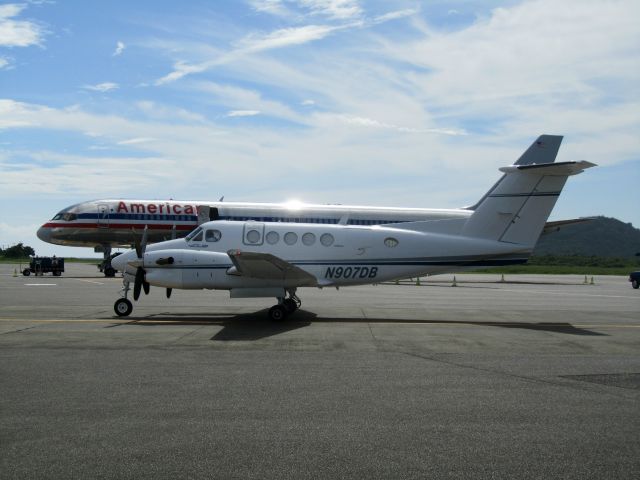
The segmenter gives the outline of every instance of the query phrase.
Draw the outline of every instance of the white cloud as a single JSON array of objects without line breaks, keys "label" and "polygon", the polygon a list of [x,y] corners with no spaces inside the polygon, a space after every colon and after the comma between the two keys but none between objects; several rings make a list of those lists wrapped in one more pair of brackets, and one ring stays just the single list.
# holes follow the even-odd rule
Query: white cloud
[{"label": "white cloud", "polygon": [[232,110],[234,111],[229,111],[226,116],[229,117],[237,117],[254,116],[259,115],[261,112],[257,110]]},{"label": "white cloud", "polygon": [[261,12],[268,13],[274,15],[282,16],[289,15],[290,13],[289,9],[286,8],[281,0],[251,0],[250,3],[254,10]]},{"label": "white cloud", "polygon": [[294,45],[298,45],[321,39],[338,29],[339,27],[324,25],[305,25],[307,26],[280,29],[269,33],[265,35],[261,34],[253,34],[248,36],[241,40],[238,44],[241,49],[248,52],[255,52]]},{"label": "white cloud", "polygon": [[133,138],[117,142],[118,145],[133,145],[155,141],[157,139],[155,139],[151,137],[135,137],[137,138]]},{"label": "white cloud", "polygon": [[211,66],[215,64],[215,62],[208,62],[198,65],[190,65],[184,62],[180,61],[174,64],[174,70],[165,76],[155,81],[154,84],[157,86],[173,82],[178,80],[189,74],[202,72],[206,70]]},{"label": "white cloud", "polygon": [[358,0],[254,0],[250,0],[249,2],[253,9],[256,11],[289,18],[302,18],[310,16],[323,16],[330,19],[341,20],[350,19],[362,15],[363,11]]},{"label": "white cloud", "polygon": [[312,106],[316,104],[317,103],[313,100],[311,99],[307,99],[303,101],[302,100],[301,105],[306,106]]},{"label": "white cloud", "polygon": [[0,47],[27,47],[33,45],[40,45],[44,32],[41,27],[32,21],[18,20],[13,19],[17,16],[26,8],[26,4],[5,4],[0,6]]},{"label": "white cloud", "polygon": [[298,0],[298,4],[303,7],[308,8],[312,14],[328,16],[330,18],[339,19],[343,20],[360,16],[363,12],[357,0]]},{"label": "white cloud", "polygon": [[298,123],[306,123],[306,119],[282,103],[270,100],[265,100],[258,91],[247,89],[229,85],[223,85],[212,82],[197,82],[192,84],[190,88],[197,90],[206,94],[202,99],[217,105],[224,105],[236,111],[257,111],[262,114],[277,118],[281,118]]},{"label": "white cloud", "polygon": [[437,134],[454,136],[467,135],[467,133],[463,130],[432,128],[419,128],[400,126],[379,121],[374,119],[363,117],[348,115],[319,114],[320,117],[325,117],[330,119],[334,119],[345,124],[361,127],[369,127],[381,129],[387,129],[405,133],[416,133]]},{"label": "white cloud", "polygon": [[2,69],[8,67],[10,63],[8,59],[5,57],[0,57],[0,69]]},{"label": "white cloud", "polygon": [[83,88],[87,90],[96,91],[104,93],[120,88],[118,84],[113,82],[104,82],[99,84],[93,85],[85,85]]},{"label": "white cloud", "polygon": [[418,13],[420,11],[417,9],[403,9],[405,10],[400,10],[389,12],[385,14],[378,16],[373,19],[373,23],[376,24],[398,19],[412,16]]},{"label": "white cloud", "polygon": [[112,56],[117,56],[121,55],[126,47],[124,43],[122,41],[118,41],[116,47],[115,51],[113,52]]}]

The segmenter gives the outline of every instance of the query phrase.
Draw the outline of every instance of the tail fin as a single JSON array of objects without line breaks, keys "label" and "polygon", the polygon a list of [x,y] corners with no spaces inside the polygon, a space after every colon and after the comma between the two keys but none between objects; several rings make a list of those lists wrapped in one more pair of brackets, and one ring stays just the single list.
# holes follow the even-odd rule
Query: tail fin
[{"label": "tail fin", "polygon": [[[462,235],[524,245],[530,248],[534,247],[568,177],[596,165],[585,161],[576,162],[518,165],[500,168],[505,174],[503,178],[481,201],[462,229]],[[526,156],[531,147],[521,158]]]},{"label": "tail fin", "polygon": [[523,165],[540,164],[553,163],[555,160],[564,136],[550,135],[540,135],[522,155],[515,163],[514,165]]},{"label": "tail fin", "polygon": [[[519,158],[513,165],[521,165],[542,164],[553,163],[555,160],[564,136],[550,135],[540,135]],[[474,205],[466,208],[469,210],[475,210],[501,183],[505,178],[504,174],[483,197]]]}]

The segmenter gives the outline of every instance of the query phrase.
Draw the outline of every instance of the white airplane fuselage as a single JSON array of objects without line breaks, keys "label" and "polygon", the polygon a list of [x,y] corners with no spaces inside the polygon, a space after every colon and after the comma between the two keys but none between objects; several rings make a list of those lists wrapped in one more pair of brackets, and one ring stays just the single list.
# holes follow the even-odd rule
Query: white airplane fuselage
[{"label": "white airplane fuselage", "polygon": [[[214,221],[202,225],[186,238],[162,242],[148,246],[140,263],[144,265],[146,281],[154,286],[181,289],[224,289],[240,295],[248,289],[266,289],[266,296],[278,297],[271,289],[283,290],[304,286],[315,287],[369,284],[399,278],[459,270],[477,266],[524,263],[528,258],[531,247],[456,235],[459,230],[453,221],[450,234],[413,230],[423,222],[410,222],[411,229],[405,229],[400,225],[355,226],[224,221]],[[275,256],[306,272],[309,276],[307,280],[296,277],[288,278],[286,274],[276,278],[237,274],[229,253],[242,256],[244,251],[259,255],[266,254]],[[136,252],[132,250],[114,259],[113,265],[133,276],[136,269],[126,265],[136,260]],[[167,258],[171,258],[171,264],[167,265]]]}]

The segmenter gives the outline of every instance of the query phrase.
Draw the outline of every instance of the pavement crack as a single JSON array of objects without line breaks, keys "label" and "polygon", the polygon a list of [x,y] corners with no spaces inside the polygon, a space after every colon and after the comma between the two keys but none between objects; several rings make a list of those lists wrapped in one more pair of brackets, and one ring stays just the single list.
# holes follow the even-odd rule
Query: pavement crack
[{"label": "pavement crack", "polygon": [[625,395],[620,392],[607,391],[590,389],[582,385],[569,383],[547,379],[516,374],[494,369],[475,366],[435,357],[407,352],[399,352],[399,353],[412,357],[449,365],[461,368],[465,368],[481,372],[500,375],[528,382],[556,386],[584,392],[594,392],[613,396],[619,399],[623,399],[636,401],[638,397]]},{"label": "pavement crack", "polygon": [[28,330],[36,328],[36,326],[29,326],[31,327],[21,328],[23,329],[14,330],[6,332],[3,332],[2,335],[5,335],[10,334],[23,332]]}]

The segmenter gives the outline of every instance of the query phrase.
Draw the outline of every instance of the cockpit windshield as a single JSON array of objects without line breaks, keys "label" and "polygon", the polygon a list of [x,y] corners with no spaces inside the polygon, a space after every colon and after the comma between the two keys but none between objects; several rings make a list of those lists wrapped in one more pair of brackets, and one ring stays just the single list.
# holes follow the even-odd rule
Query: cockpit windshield
[{"label": "cockpit windshield", "polygon": [[203,230],[201,227],[198,227],[188,235],[187,234],[186,240],[189,241],[190,241],[199,234],[201,235]]},{"label": "cockpit windshield", "polygon": [[73,213],[64,212],[60,212],[53,217],[52,220],[56,220],[73,221],[77,219],[77,214]]}]

